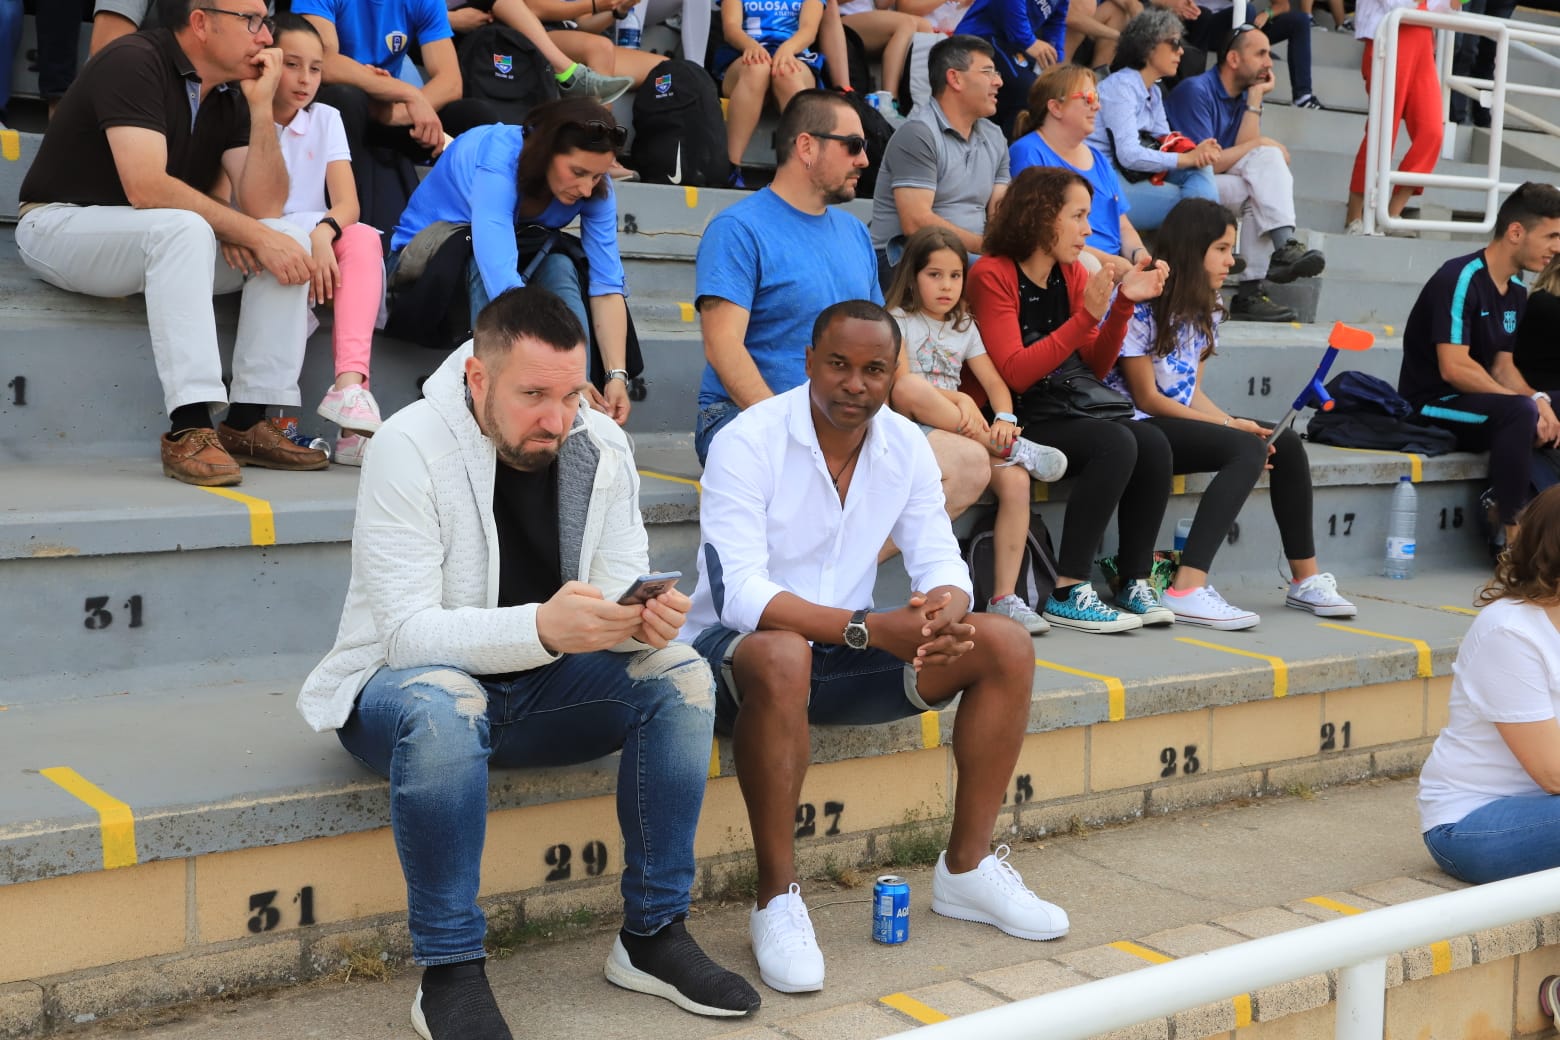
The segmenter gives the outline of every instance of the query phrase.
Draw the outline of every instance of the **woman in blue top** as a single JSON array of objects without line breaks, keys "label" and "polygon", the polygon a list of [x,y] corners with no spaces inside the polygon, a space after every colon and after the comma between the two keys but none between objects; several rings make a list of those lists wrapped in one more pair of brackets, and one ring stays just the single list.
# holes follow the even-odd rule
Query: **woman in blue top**
[{"label": "woman in blue top", "polygon": [[724,0],[720,7],[724,42],[716,51],[711,69],[730,102],[727,118],[728,158],[732,166],[729,185],[744,188],[741,160],[760,119],[766,99],[772,95],[780,113],[798,92],[815,87],[824,58],[813,50],[824,11],[823,0]]},{"label": "woman in blue top", "polygon": [[[1028,96],[1028,110],[1020,115],[1009,151],[1011,176],[1030,166],[1052,166],[1070,169],[1088,180],[1093,190],[1088,251],[1104,264],[1123,256],[1132,265],[1149,252],[1126,214],[1130,208],[1111,162],[1085,140],[1093,132],[1100,107],[1094,74],[1087,68],[1071,64],[1055,66],[1037,79]],[[1128,265],[1117,260],[1113,265],[1117,273],[1124,273]]]},{"label": "woman in blue top", "polygon": [[559,229],[580,218],[580,239],[588,264],[588,285],[582,286],[574,261],[557,248],[548,253],[528,278],[531,284],[548,289],[564,299],[586,330],[592,330],[608,377],[599,403],[620,424],[629,412],[625,366],[627,333],[626,283],[617,241],[616,202],[608,172],[625,140],[625,131],[596,99],[581,97],[551,101],[532,109],[524,126],[494,124],[475,128],[455,138],[411,197],[391,240],[391,271],[413,236],[436,222],[470,225],[473,253],[467,276],[472,322],[489,300],[524,283],[515,231],[523,225]]}]

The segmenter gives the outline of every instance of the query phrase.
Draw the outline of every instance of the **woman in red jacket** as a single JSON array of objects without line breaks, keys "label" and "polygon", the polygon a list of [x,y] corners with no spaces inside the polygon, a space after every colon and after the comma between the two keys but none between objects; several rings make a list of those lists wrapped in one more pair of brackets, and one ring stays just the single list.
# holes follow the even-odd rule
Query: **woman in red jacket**
[{"label": "woman in red jacket", "polygon": [[[1157,297],[1164,288],[1167,267],[1144,256],[1138,266],[1126,270],[1112,296],[1116,267],[1108,265],[1092,275],[1079,259],[1089,232],[1090,189],[1085,179],[1069,169],[1035,166],[1015,177],[988,226],[984,256],[971,269],[967,294],[989,357],[1015,395],[1018,415],[1026,413],[1025,394],[1066,364],[1076,355],[1094,376],[1102,379],[1113,367],[1136,303]],[[1094,632],[1115,632],[1174,621],[1148,584],[1153,545],[1170,492],[1171,452],[1163,433],[1132,421],[1130,409],[1117,418],[1066,417],[1031,423],[1023,432],[1028,439],[1060,449],[1068,457],[1071,485],[1060,544],[1057,588],[1045,605],[1043,616],[1055,626]],[[1114,608],[1100,600],[1089,581],[1093,555],[1113,511],[1117,511],[1123,586]],[[992,424],[1016,423],[1016,416],[1002,413]],[[965,387],[980,399],[979,387]]]}]

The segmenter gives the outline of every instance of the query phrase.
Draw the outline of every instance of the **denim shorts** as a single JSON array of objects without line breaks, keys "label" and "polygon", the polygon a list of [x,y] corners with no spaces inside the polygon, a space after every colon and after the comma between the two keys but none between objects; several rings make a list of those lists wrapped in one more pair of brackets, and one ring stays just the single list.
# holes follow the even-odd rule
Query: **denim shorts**
[{"label": "denim shorts", "polygon": [[[808,703],[808,721],[820,725],[869,725],[889,722],[939,709],[926,703],[918,693],[916,670],[887,651],[875,648],[855,650],[843,645],[814,643],[812,647],[811,685]],[[729,734],[743,700],[733,678],[732,663],[738,645],[748,635],[717,625],[704,630],[691,644],[709,663],[716,685],[716,731]]]}]

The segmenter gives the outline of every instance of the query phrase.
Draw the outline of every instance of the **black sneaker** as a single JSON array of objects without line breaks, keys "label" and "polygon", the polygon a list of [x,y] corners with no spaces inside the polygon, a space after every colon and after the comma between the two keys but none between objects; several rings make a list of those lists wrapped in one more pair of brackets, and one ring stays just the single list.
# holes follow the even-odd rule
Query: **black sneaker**
[{"label": "black sneaker", "polygon": [[1244,273],[1248,264],[1243,256],[1237,255],[1234,258],[1230,271],[1230,275],[1238,275]]},{"label": "black sneaker", "polygon": [[1231,320],[1279,322],[1291,322],[1298,320],[1298,313],[1291,308],[1273,301],[1263,290],[1261,281],[1244,283],[1234,296],[1231,307]]},{"label": "black sneaker", "polygon": [[606,978],[614,984],[633,991],[662,997],[693,1014],[721,1017],[745,1016],[760,1007],[761,997],[743,977],[714,963],[689,935],[681,920],[668,924],[653,936],[645,937],[620,931],[605,966]]},{"label": "black sneaker", "polygon": [[485,975],[485,959],[426,969],[412,1007],[411,1016],[414,1029],[423,1040],[514,1040],[499,1010]]},{"label": "black sneaker", "polygon": [[1299,278],[1316,277],[1325,269],[1325,257],[1320,251],[1304,248],[1297,239],[1290,239],[1285,245],[1275,251],[1270,261],[1267,280],[1284,285]]}]

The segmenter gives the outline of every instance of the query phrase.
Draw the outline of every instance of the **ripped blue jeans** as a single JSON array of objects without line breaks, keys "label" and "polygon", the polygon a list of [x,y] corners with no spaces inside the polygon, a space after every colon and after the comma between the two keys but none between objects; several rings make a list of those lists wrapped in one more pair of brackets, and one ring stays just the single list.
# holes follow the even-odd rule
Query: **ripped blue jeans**
[{"label": "ripped blue jeans", "polygon": [[[363,687],[352,715],[338,733],[342,745],[367,767],[390,781],[391,827],[407,885],[410,933],[416,962],[424,966],[459,962],[482,956],[487,921],[477,903],[487,810],[489,767],[548,767],[588,762],[620,750],[616,809],[624,843],[622,887],[627,931],[648,936],[686,913],[695,873],[693,843],[707,777],[714,721],[713,682],[707,665],[691,647],[675,643],[663,650],[567,655],[544,667],[511,675],[475,678],[457,669],[439,666],[396,670],[382,667]],[[590,867],[584,849],[574,849],[576,877]],[[549,845],[540,834],[532,854],[541,862]]]}]

